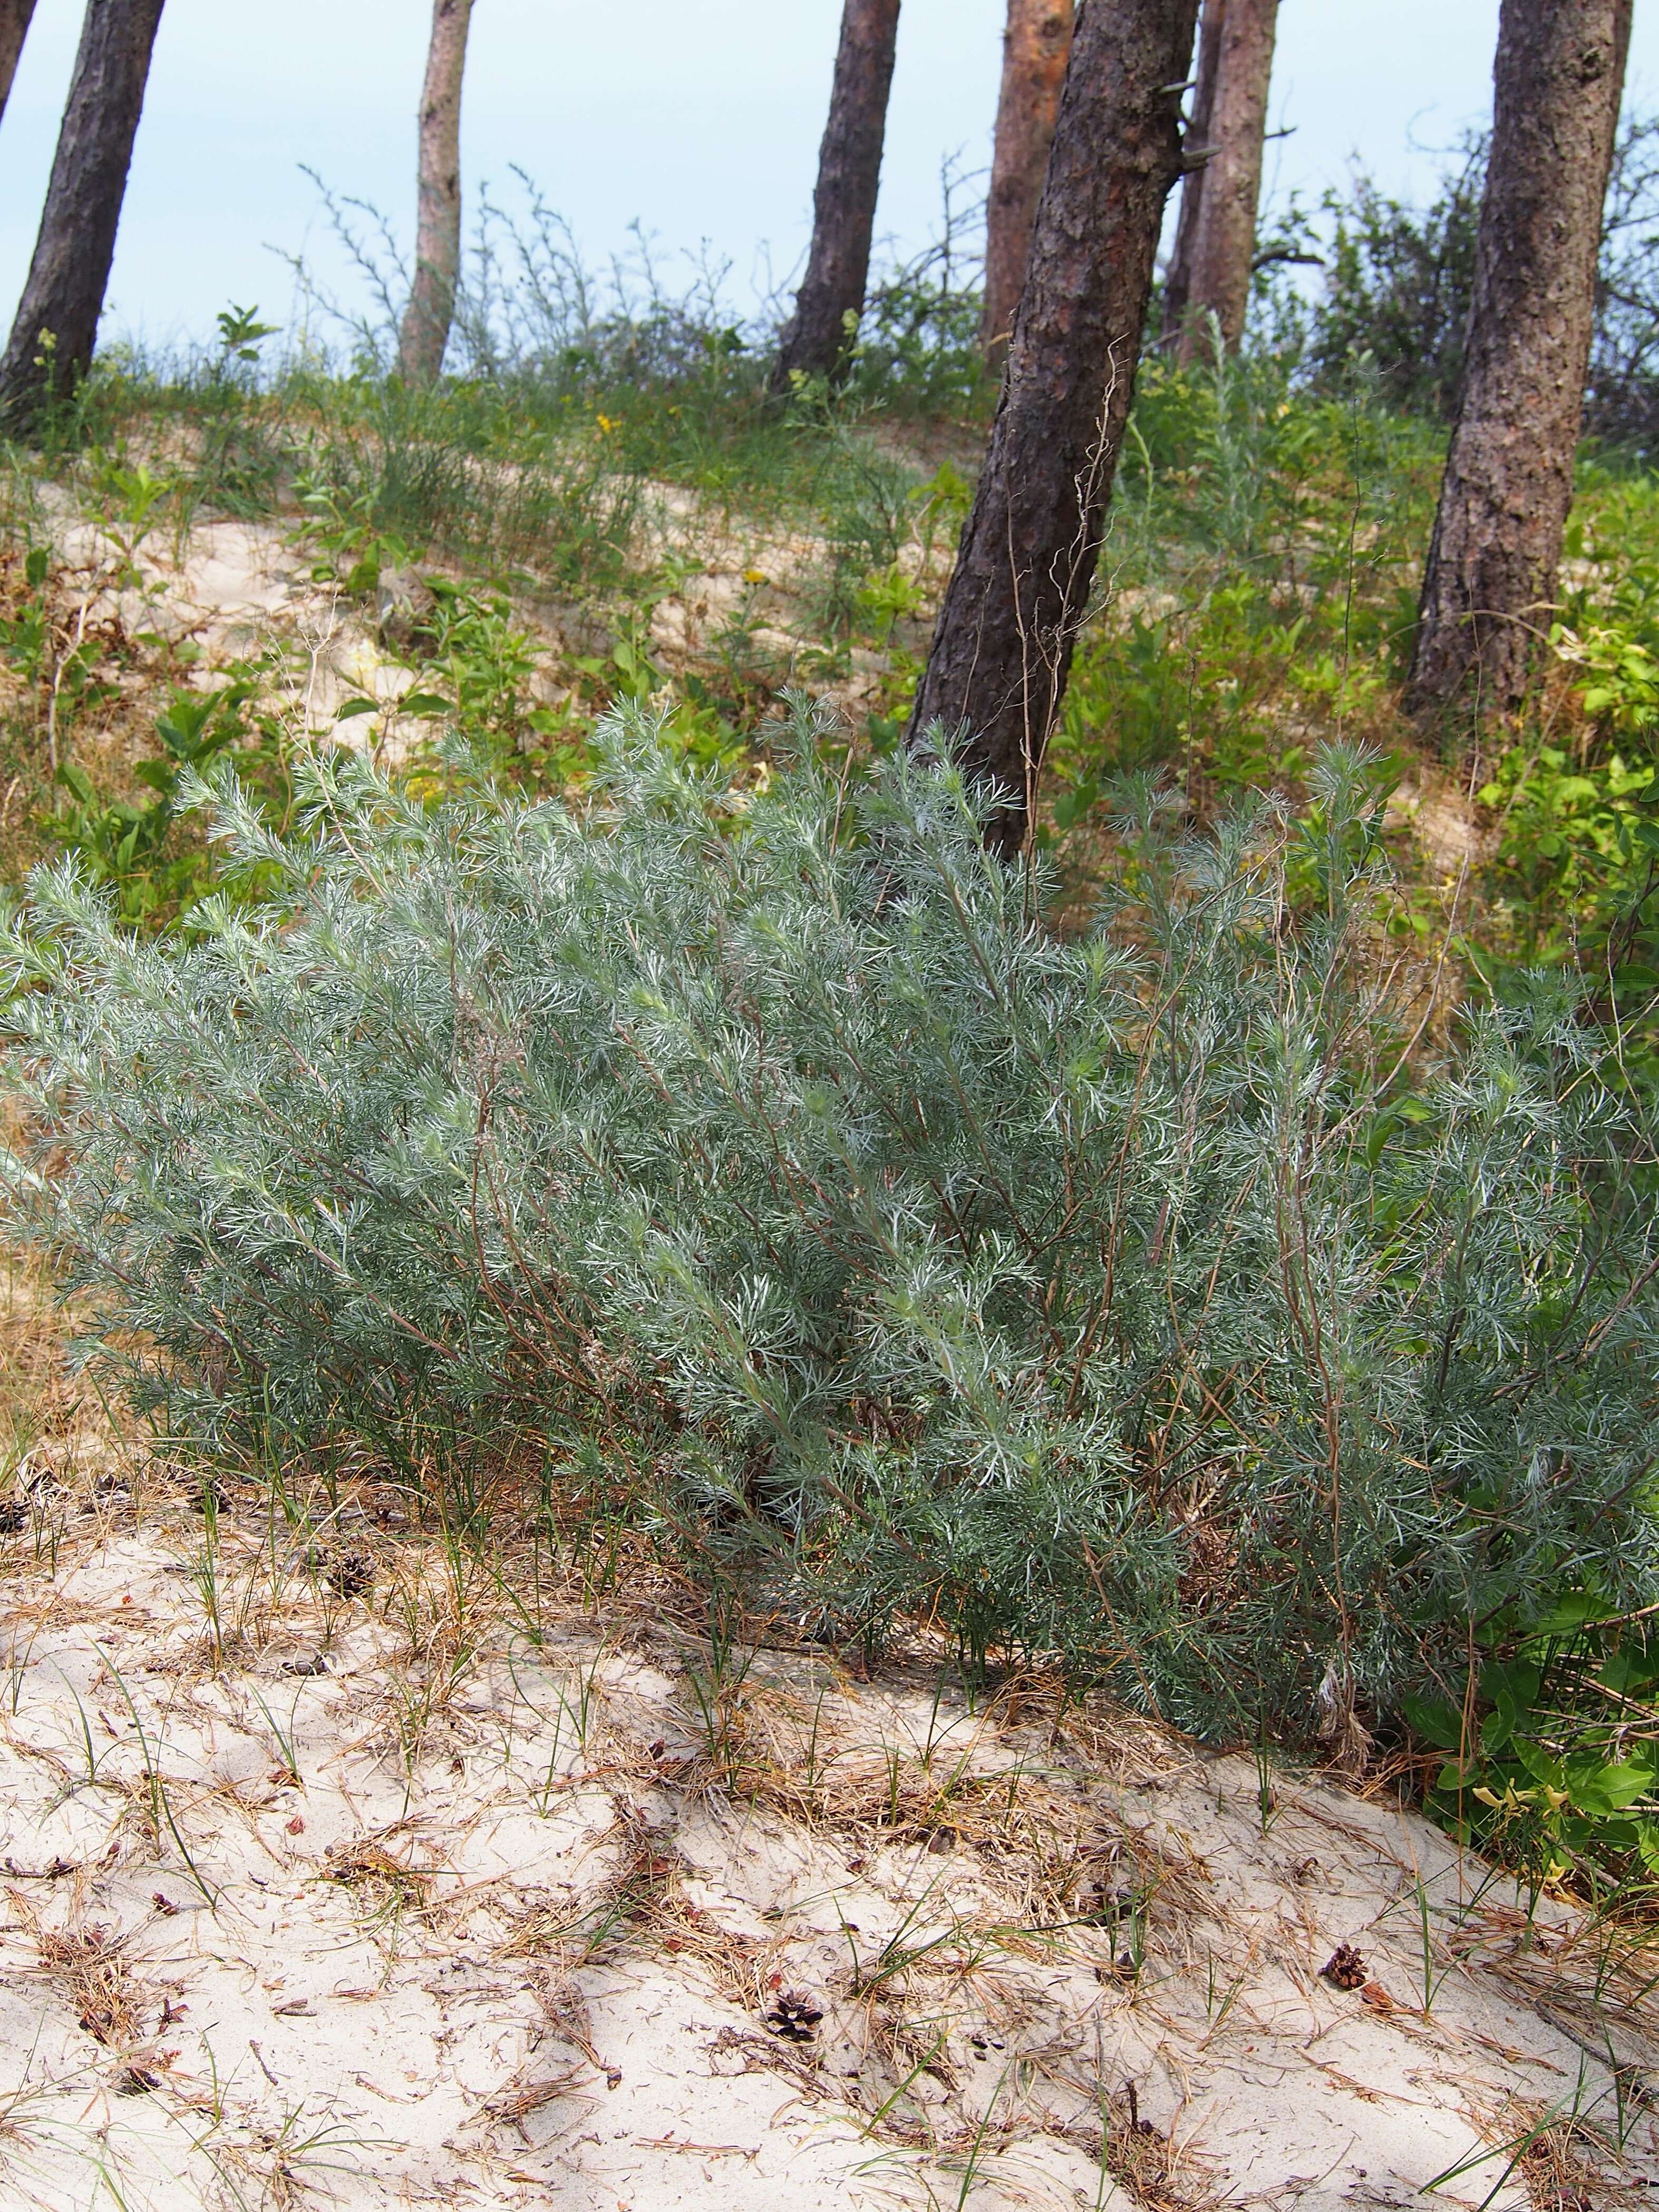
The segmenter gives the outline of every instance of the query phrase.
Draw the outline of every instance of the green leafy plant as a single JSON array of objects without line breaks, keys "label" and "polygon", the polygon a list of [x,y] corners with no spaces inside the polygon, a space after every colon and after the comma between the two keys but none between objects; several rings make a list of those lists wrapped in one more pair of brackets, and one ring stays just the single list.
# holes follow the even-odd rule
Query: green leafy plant
[{"label": "green leafy plant", "polygon": [[93,482],[104,509],[104,532],[121,556],[116,580],[123,586],[141,586],[143,579],[137,565],[138,552],[159,525],[164,507],[175,500],[179,483],[172,474],[157,477],[144,460],[131,465],[122,455],[94,451],[88,462]]},{"label": "green leafy plant", "polygon": [[1550,643],[1559,660],[1585,670],[1588,679],[1580,694],[1585,712],[1608,733],[1620,739],[1647,735],[1659,720],[1659,665],[1643,642],[1611,626],[1591,627],[1581,636],[1559,623],[1552,628]]},{"label": "green leafy plant", "polygon": [[248,685],[235,683],[208,691],[178,691],[155,726],[161,754],[138,763],[132,773],[154,795],[143,802],[101,799],[84,769],[69,761],[58,772],[69,802],[48,825],[56,841],[76,855],[88,880],[110,890],[122,922],[149,927],[172,917],[201,895],[213,876],[210,854],[204,847],[182,848],[175,834],[179,816],[191,803],[184,796],[184,778],[201,775],[245,734],[244,712],[249,696]]},{"label": "green leafy plant", "polygon": [[1432,1694],[1407,1699],[1405,1715],[1422,1741],[1447,1755],[1429,1784],[1427,1805],[1451,1832],[1545,1882],[1571,1875],[1593,1890],[1622,1881],[1648,1886],[1659,1877],[1659,1646],[1648,1620],[1609,1613],[1594,1590],[1576,1590],[1520,1629],[1509,1619],[1489,1624],[1480,1632],[1486,1655],[1462,1703]]},{"label": "green leafy plant", "polygon": [[1499,817],[1493,885],[1505,899],[1511,945],[1524,957],[1576,958],[1599,979],[1626,1040],[1632,1075],[1650,1084],[1659,1075],[1659,1041],[1653,1018],[1659,974],[1659,768],[1652,752],[1652,732],[1659,720],[1659,667],[1644,645],[1615,626],[1577,632],[1558,626],[1552,639],[1559,660],[1585,674],[1577,693],[1589,723],[1573,734],[1527,736],[1502,753],[1479,797]]},{"label": "green leafy plant", "polygon": [[220,312],[216,319],[220,340],[218,355],[214,365],[214,374],[222,380],[259,362],[261,342],[276,333],[277,325],[259,322],[258,307],[242,307],[234,305]]},{"label": "green leafy plant", "polygon": [[377,526],[377,496],[372,489],[349,494],[332,482],[307,480],[301,484],[298,497],[307,514],[306,539],[318,550],[311,571],[314,580],[337,583],[356,597],[374,592],[385,570],[408,566],[414,556],[410,543]]},{"label": "green leafy plant", "polygon": [[51,607],[48,588],[52,559],[46,545],[30,546],[24,558],[25,593],[0,617],[0,650],[30,690],[35,690],[48,675],[48,661],[51,647]]}]

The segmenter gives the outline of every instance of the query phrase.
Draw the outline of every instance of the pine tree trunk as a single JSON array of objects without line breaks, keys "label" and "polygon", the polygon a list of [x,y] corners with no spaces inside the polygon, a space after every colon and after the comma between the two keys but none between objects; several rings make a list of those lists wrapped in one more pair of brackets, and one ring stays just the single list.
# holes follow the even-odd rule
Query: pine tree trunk
[{"label": "pine tree trunk", "polygon": [[1227,0],[1218,40],[1206,142],[1212,150],[1205,169],[1194,228],[1188,290],[1182,306],[1179,349],[1183,361],[1208,356],[1213,342],[1211,318],[1214,318],[1227,350],[1236,350],[1242,341],[1249,300],[1279,0]]},{"label": "pine tree trunk", "polygon": [[1063,696],[1077,630],[1088,608],[1115,469],[1130,404],[1164,205],[1181,167],[1180,92],[1190,64],[1198,0],[1086,0],[1079,14],[997,416],[913,714],[908,742],[921,748],[939,723],[971,773],[995,778],[1005,795],[987,833],[999,850],[1016,851],[1023,839],[1046,742]]},{"label": "pine tree trunk", "polygon": [[981,337],[988,366],[1000,371],[1028,263],[1032,230],[1054,132],[1073,30],[1073,0],[1009,0],[987,221],[984,308]]},{"label": "pine tree trunk", "polygon": [[1229,0],[1204,0],[1198,43],[1196,78],[1189,123],[1183,143],[1183,184],[1176,237],[1165,282],[1161,336],[1165,345],[1180,339],[1191,294],[1194,255],[1212,146],[1211,132],[1219,46]]},{"label": "pine tree trunk", "polygon": [[431,384],[440,376],[449,338],[459,274],[461,244],[459,138],[463,80],[472,0],[434,0],[433,21],[419,121],[416,273],[400,334],[399,371],[410,383]]},{"label": "pine tree trunk", "polygon": [[33,261],[0,370],[0,415],[16,433],[33,428],[48,392],[68,392],[83,377],[91,364],[152,53],[164,0],[88,0]]},{"label": "pine tree trunk", "polygon": [[0,117],[3,114],[27,34],[37,0],[0,0]]},{"label": "pine tree trunk", "polygon": [[782,334],[771,380],[775,393],[787,393],[798,375],[840,379],[846,370],[865,303],[889,99],[896,53],[900,0],[845,0],[829,118],[822,144],[814,203],[814,228],[807,268],[793,318]]},{"label": "pine tree trunk", "polygon": [[1502,0],[1494,75],[1494,111],[1462,392],[1425,574],[1407,702],[1420,714],[1447,708],[1462,698],[1483,713],[1509,712],[1526,694],[1538,632],[1548,623],[1568,511],[1592,334],[1600,234],[1631,30],[1632,0]]}]

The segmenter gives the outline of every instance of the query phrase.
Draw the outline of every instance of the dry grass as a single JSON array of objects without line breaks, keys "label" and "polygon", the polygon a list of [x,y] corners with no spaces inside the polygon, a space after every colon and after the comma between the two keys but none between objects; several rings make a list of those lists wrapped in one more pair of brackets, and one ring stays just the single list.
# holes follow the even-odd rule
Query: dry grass
[{"label": "dry grass", "polygon": [[1608,2179],[1599,2161],[1587,2154],[1581,2131],[1575,2124],[1558,2122],[1543,2126],[1522,2154],[1519,2171],[1536,2212],[1598,2212],[1609,2204]]},{"label": "dry grass", "polygon": [[1498,2100],[1476,2100],[1476,2114],[1482,2136],[1490,2145],[1504,2180],[1520,2183],[1534,2212],[1612,2212],[1647,2201],[1650,2191],[1637,2185],[1611,2138],[1614,2130],[1561,2109],[1561,2100],[1547,2104],[1530,2096],[1513,2093]]},{"label": "dry grass", "polygon": [[325,1878],[349,1888],[366,1890],[374,1899],[411,1910],[425,1905],[431,1888],[430,1877],[389,1852],[381,1843],[369,1837],[327,1847]]},{"label": "dry grass", "polygon": [[54,1982],[76,2015],[78,2026],[98,2042],[118,2052],[129,2050],[141,2039],[142,2025],[138,2000],[123,1940],[99,1923],[89,1923],[76,1930],[37,1929],[35,1938],[40,1969]]},{"label": "dry grass", "polygon": [[1127,2083],[1121,2097],[1108,2100],[1109,2124],[1103,2131],[1099,2154],[1106,2171],[1146,2212],[1218,2212],[1225,2194],[1217,2190],[1212,2164],[1140,2116],[1134,2085]]},{"label": "dry grass", "polygon": [[[70,1374],[64,1359],[65,1321],[47,1270],[40,1261],[0,1246],[0,1537],[32,1532],[37,1541],[47,1541],[53,1522],[53,1501],[71,1498],[85,1511],[130,1492],[137,1470],[134,1437],[89,1379]],[[10,1143],[20,1133],[7,1126],[0,1133]]]}]

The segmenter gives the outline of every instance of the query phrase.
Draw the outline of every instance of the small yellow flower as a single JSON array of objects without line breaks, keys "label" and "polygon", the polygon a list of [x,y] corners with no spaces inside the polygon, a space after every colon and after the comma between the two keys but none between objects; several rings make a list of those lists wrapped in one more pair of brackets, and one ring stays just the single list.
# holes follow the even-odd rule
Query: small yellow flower
[{"label": "small yellow flower", "polygon": [[765,573],[758,568],[750,567],[743,572],[743,581],[749,586],[763,586],[768,580]]},{"label": "small yellow flower", "polygon": [[597,425],[602,432],[608,434],[613,431],[617,426],[613,419],[602,413],[596,416]]},{"label": "small yellow flower", "polygon": [[1477,1801],[1507,1815],[1532,1806],[1537,1801],[1538,1792],[1530,1789],[1517,1790],[1512,1782],[1507,1782],[1501,1798],[1486,1787],[1477,1788],[1471,1793]]}]

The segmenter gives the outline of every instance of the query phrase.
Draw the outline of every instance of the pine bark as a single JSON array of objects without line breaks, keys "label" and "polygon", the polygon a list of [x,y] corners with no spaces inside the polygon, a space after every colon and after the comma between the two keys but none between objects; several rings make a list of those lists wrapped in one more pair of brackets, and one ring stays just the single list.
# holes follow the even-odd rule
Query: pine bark
[{"label": "pine bark", "polygon": [[987,221],[985,295],[981,337],[988,367],[1001,370],[1030,254],[1031,235],[1053,137],[1073,32],[1073,0],[1009,0]]},{"label": "pine bark", "polygon": [[1422,714],[1466,703],[1483,714],[1509,712],[1522,701],[1531,674],[1535,641],[1549,619],[1571,492],[1593,327],[1599,240],[1631,32],[1632,0],[1502,0],[1494,72],[1494,111],[1462,393],[1425,568],[1407,704]]},{"label": "pine bark", "polygon": [[3,114],[27,34],[37,0],[0,0],[0,117]]},{"label": "pine bark", "polygon": [[1206,356],[1213,343],[1211,318],[1214,318],[1227,350],[1237,350],[1243,338],[1250,293],[1279,0],[1227,0],[1218,27],[1206,143],[1210,149],[1195,211],[1188,287],[1181,308],[1179,352],[1183,361]]},{"label": "pine bark", "polygon": [[92,360],[154,45],[164,0],[88,0],[33,261],[0,370],[0,416],[14,431],[25,434],[35,425],[48,392],[67,392],[85,375]]},{"label": "pine bark", "polygon": [[851,356],[867,285],[890,92],[896,54],[900,0],[845,0],[829,118],[821,146],[810,258],[793,317],[782,334],[771,380],[773,392],[785,395],[799,375],[842,379]]},{"label": "pine bark", "polygon": [[931,745],[936,724],[970,774],[995,779],[1002,793],[986,834],[996,848],[1012,853],[1022,842],[1048,738],[1064,695],[1077,631],[1089,605],[1115,465],[1127,419],[1165,201],[1181,168],[1180,93],[1190,64],[1198,0],[1087,0],[1079,15],[996,418],[908,733],[913,749]]},{"label": "pine bark", "polygon": [[1176,236],[1166,277],[1163,307],[1162,338],[1166,346],[1180,339],[1191,294],[1194,249],[1212,145],[1210,137],[1219,46],[1229,0],[1203,0],[1193,104],[1183,145],[1183,183]]},{"label": "pine bark", "polygon": [[399,367],[405,380],[428,385],[440,376],[449,339],[459,282],[461,254],[460,126],[463,80],[472,0],[435,0],[419,120],[417,180],[417,229],[414,283],[400,331]]}]

